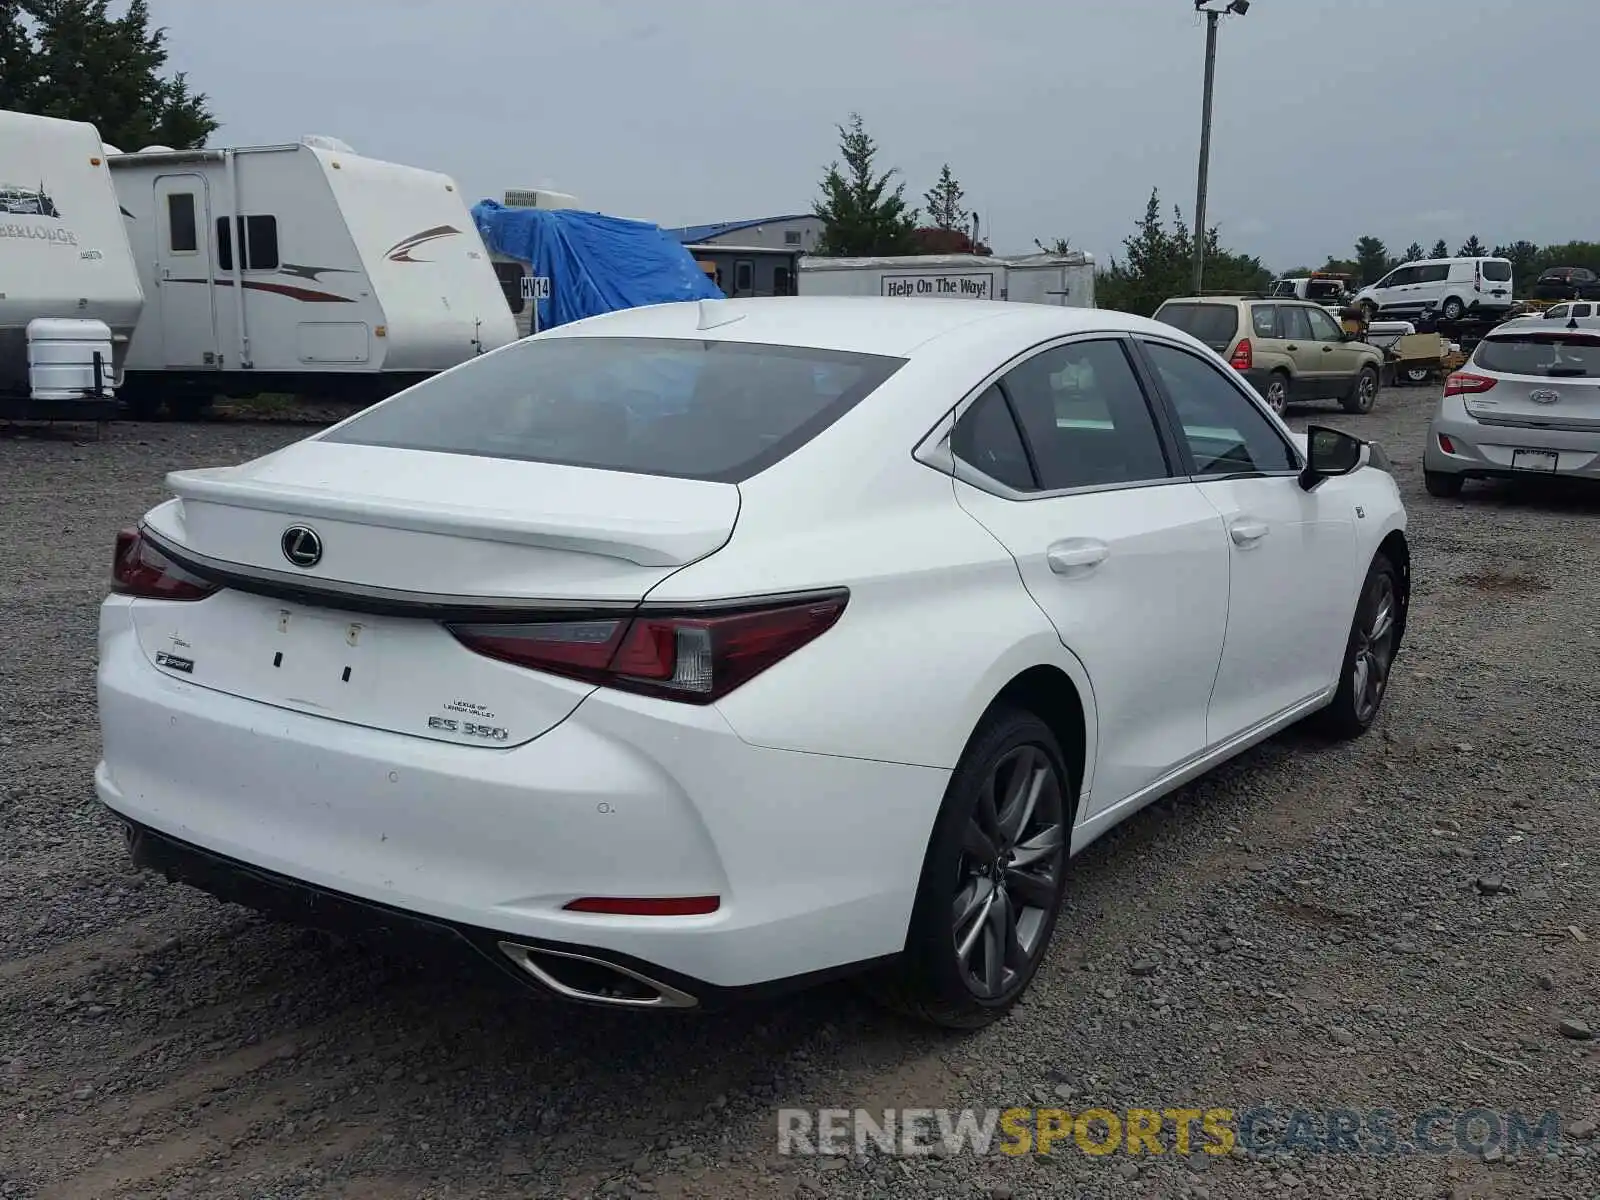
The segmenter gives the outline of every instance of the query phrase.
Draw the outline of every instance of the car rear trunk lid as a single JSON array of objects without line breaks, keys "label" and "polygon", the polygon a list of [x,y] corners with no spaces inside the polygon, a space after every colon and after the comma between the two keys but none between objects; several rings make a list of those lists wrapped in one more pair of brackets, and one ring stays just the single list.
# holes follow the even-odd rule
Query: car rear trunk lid
[{"label": "car rear trunk lid", "polygon": [[[141,645],[153,664],[176,679],[258,702],[363,726],[464,744],[503,748],[534,738],[566,717],[593,686],[500,662],[467,650],[442,622],[464,618],[606,622],[623,618],[661,579],[726,544],[738,514],[738,488],[731,484],[388,448],[310,441],[240,467],[176,473],[168,481],[177,497],[148,514],[146,528],[183,566],[226,585],[204,601],[136,601],[132,610]],[[311,530],[321,551],[315,562],[298,566],[285,551],[287,530]]]},{"label": "car rear trunk lid", "polygon": [[1467,371],[1479,371],[1496,381],[1492,388],[1463,396],[1466,409],[1479,421],[1508,426],[1584,431],[1600,429],[1600,335],[1593,331],[1538,330],[1511,336],[1492,337],[1481,342]]}]

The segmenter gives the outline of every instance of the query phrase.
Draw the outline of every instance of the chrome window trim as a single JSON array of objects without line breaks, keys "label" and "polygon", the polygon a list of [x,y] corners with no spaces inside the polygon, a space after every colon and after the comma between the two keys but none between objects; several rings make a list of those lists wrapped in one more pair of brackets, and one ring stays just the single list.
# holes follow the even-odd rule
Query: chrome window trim
[{"label": "chrome window trim", "polygon": [[[1023,363],[1039,355],[1060,347],[1085,342],[1120,342],[1126,354],[1135,354],[1131,335],[1123,331],[1105,330],[1096,332],[1088,331],[1053,337],[1019,352],[987,376],[940,418],[914,449],[912,457],[917,461],[955,479],[1002,499],[1020,502],[1035,501],[1187,483],[1191,478],[1180,472],[1154,479],[1090,485],[1072,488],[1022,492],[1010,487],[955,456],[949,446],[955,425],[986,391]],[[1160,404],[1160,399],[1149,395],[1136,367],[1129,364],[1147,404],[1154,408]],[[1159,441],[1162,435],[1159,415],[1152,410],[1151,417]]]}]

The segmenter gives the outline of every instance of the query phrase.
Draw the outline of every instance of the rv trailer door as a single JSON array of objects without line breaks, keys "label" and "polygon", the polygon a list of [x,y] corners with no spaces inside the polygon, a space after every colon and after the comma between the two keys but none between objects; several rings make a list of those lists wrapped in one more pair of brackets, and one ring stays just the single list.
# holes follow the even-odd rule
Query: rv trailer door
[{"label": "rv trailer door", "polygon": [[202,368],[218,366],[215,320],[215,270],[207,181],[198,174],[159,175],[154,182],[158,256],[156,275],[165,365],[170,368]]}]

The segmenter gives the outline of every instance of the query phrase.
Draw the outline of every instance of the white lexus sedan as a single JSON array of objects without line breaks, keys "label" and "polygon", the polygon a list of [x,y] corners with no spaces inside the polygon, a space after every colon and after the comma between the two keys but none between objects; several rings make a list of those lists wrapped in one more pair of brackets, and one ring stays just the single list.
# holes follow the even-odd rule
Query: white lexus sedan
[{"label": "white lexus sedan", "polygon": [[170,475],[172,497],[119,537],[100,633],[98,795],[124,824],[137,863],[292,920],[475,950],[534,988],[574,1000],[632,1008],[692,1009],[853,971],[896,1007],[954,1028],[993,1021],[1025,991],[1048,945],[1076,851],[1153,800],[1303,717],[1350,737],[1374,722],[1405,627],[1410,585],[1405,510],[1380,449],[1328,428],[1298,439],[1213,351],[1171,326],[1119,313],[993,302],[785,298],[676,304],[625,311],[549,330],[431,379],[312,437],[250,463]]}]

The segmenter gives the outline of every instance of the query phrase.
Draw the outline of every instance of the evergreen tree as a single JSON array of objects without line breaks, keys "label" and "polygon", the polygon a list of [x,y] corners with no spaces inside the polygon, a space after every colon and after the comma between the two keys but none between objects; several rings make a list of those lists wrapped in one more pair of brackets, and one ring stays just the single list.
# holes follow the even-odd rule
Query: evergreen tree
[{"label": "evergreen tree", "polygon": [[166,77],[165,29],[152,28],[147,0],[131,0],[123,16],[115,19],[109,11],[110,0],[0,0],[0,107],[93,123],[104,140],[129,152],[153,143],[182,148],[200,147],[218,126],[203,94],[192,92],[182,72]]},{"label": "evergreen tree", "polygon": [[1462,246],[1458,252],[1457,257],[1484,257],[1488,255],[1488,250],[1474,233]]},{"label": "evergreen tree", "polygon": [[1430,259],[1442,259],[1450,257],[1448,246],[1445,240],[1441,238],[1434,245],[1428,256]]},{"label": "evergreen tree", "polygon": [[1401,262],[1412,262],[1420,260],[1426,257],[1423,247],[1415,241],[1407,247]]},{"label": "evergreen tree", "polygon": [[898,171],[893,168],[878,174],[874,163],[879,149],[865,130],[861,115],[852,113],[847,125],[838,127],[844,171],[837,161],[830,166],[821,183],[822,197],[814,204],[813,212],[826,226],[817,253],[829,256],[862,256],[915,254],[916,210],[906,208],[903,182],[889,188]]},{"label": "evergreen tree", "polygon": [[965,232],[969,225],[969,213],[962,206],[964,193],[947,162],[942,168],[937,183],[924,195],[931,226],[938,229]]},{"label": "evergreen tree", "polygon": [[1368,235],[1358,239],[1355,245],[1356,256],[1355,260],[1358,266],[1357,281],[1363,285],[1377,282],[1390,270],[1394,263],[1382,239]]}]

